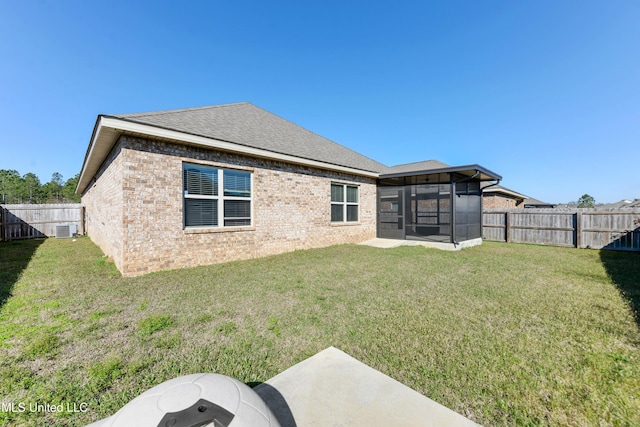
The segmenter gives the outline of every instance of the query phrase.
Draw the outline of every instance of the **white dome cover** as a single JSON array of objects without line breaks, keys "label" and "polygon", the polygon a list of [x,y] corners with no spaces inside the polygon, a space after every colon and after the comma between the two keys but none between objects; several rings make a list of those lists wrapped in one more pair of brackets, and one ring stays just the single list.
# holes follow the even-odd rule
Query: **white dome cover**
[{"label": "white dome cover", "polygon": [[[173,379],[154,387],[134,399],[112,416],[86,427],[158,427],[167,414],[184,412],[189,408],[197,416],[211,419],[211,423],[204,424],[204,426],[247,427],[281,427],[271,411],[258,394],[242,382],[223,375],[206,373],[189,375]],[[170,415],[163,424],[178,427],[191,427],[190,423],[178,422],[180,414]],[[206,403],[193,406],[203,399]],[[212,422],[215,415],[216,423]]]}]

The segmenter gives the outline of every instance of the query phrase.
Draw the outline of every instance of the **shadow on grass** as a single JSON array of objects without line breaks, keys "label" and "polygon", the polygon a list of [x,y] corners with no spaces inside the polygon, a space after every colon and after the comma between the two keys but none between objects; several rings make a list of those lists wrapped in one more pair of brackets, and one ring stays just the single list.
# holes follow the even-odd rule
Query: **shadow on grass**
[{"label": "shadow on grass", "polygon": [[271,410],[279,422],[281,427],[298,427],[288,404],[280,392],[274,387],[269,384],[260,382],[252,382],[247,383],[262,399]]},{"label": "shadow on grass", "polygon": [[37,249],[44,241],[44,239],[32,239],[28,240],[23,240],[4,242],[0,242],[0,309],[11,296],[15,284],[24,270],[28,265],[30,261]]},{"label": "shadow on grass", "polygon": [[624,298],[628,300],[632,308],[636,323],[640,328],[640,253],[605,250],[600,250],[600,258],[609,276],[620,291]]}]

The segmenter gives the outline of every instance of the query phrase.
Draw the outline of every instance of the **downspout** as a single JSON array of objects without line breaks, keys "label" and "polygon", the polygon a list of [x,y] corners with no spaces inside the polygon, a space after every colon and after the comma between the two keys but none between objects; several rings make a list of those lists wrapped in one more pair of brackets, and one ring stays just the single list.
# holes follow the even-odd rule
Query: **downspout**
[{"label": "downspout", "polygon": [[457,243],[455,239],[455,221],[456,217],[455,212],[456,211],[455,206],[455,201],[456,183],[453,178],[453,174],[451,174],[450,179],[450,205],[451,209],[450,218],[450,241],[455,247]]},{"label": "downspout", "polygon": [[481,214],[481,225],[480,223],[481,229],[481,237],[485,238],[484,237],[484,230],[483,226],[484,218],[483,214],[484,208],[483,203],[484,205],[484,200],[483,193],[486,188],[489,188],[498,185],[501,181],[501,179],[497,179],[496,182],[485,187],[481,187],[481,210],[480,208]]},{"label": "downspout", "polygon": [[495,183],[492,184],[485,187],[483,187],[482,186],[481,191],[483,191],[488,188],[498,185],[501,181],[500,179],[497,179]]},{"label": "downspout", "polygon": [[483,210],[483,203],[484,199],[482,196],[483,193],[485,189],[498,185],[501,181],[501,179],[497,179],[496,182],[485,187],[481,187],[481,213]]},{"label": "downspout", "polygon": [[456,196],[456,184],[466,182],[475,179],[480,173],[480,171],[476,170],[475,174],[469,177],[463,178],[457,181],[453,180],[453,173],[450,180],[451,190],[451,243],[456,247],[459,243],[456,239],[455,231],[456,223],[455,221],[456,217],[455,213],[456,209],[456,202],[455,204]]}]

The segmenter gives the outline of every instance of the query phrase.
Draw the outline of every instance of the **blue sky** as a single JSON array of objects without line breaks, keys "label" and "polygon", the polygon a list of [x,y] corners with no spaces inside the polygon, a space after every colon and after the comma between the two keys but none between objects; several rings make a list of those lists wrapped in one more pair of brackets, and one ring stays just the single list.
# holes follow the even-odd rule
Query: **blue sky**
[{"label": "blue sky", "polygon": [[454,165],[479,164],[502,175],[504,186],[550,203],[573,201],[586,192],[602,203],[640,196],[640,1],[449,1],[383,2],[145,1],[0,1],[0,168],[36,173],[44,183],[57,171],[66,179],[79,173],[97,115],[172,109],[247,101],[388,165],[435,159]]}]

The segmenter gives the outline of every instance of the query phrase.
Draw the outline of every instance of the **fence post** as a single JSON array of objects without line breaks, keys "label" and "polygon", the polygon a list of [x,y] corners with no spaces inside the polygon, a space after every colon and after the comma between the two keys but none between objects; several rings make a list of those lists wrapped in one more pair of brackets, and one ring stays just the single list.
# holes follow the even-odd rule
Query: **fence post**
[{"label": "fence post", "polygon": [[0,207],[0,241],[5,241],[6,227],[6,221],[5,208],[1,206]]},{"label": "fence post", "polygon": [[510,224],[511,218],[511,213],[507,211],[505,214],[505,240],[507,243],[511,242]]},{"label": "fence post", "polygon": [[575,245],[576,248],[581,248],[582,246],[582,212],[578,210],[575,214],[575,230],[576,234]]},{"label": "fence post", "polygon": [[85,235],[86,233],[86,226],[85,221],[86,211],[86,207],[83,205],[80,210],[81,220],[81,235]]}]

